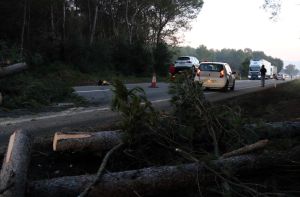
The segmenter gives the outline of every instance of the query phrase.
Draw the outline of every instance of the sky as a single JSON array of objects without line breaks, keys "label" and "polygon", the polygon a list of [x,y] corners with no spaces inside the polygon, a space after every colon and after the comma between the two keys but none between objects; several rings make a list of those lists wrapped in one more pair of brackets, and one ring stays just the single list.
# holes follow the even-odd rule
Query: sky
[{"label": "sky", "polygon": [[242,49],[249,48],[256,51],[264,51],[266,55],[282,59],[285,66],[290,63],[295,64],[300,70],[300,0],[282,0],[282,4],[281,11],[276,21],[270,19],[271,14],[262,8],[264,0],[204,0],[204,4],[197,18],[191,24],[191,30],[182,33],[183,42],[182,45],[196,47],[203,45],[210,49],[221,49],[225,48],[238,49]]}]

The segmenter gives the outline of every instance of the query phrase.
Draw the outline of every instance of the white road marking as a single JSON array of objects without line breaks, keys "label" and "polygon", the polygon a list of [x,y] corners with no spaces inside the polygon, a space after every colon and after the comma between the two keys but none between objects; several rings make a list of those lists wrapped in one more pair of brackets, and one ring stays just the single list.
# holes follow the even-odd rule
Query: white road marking
[{"label": "white road marking", "polygon": [[75,91],[78,93],[84,93],[97,92],[106,92],[111,90],[109,89],[105,89],[103,90],[89,90]]},{"label": "white road marking", "polygon": [[[107,107],[103,107],[105,108],[99,108],[87,110],[77,109],[79,108],[73,108],[69,110],[63,111],[56,114],[40,116],[33,116],[26,118],[18,118],[14,119],[6,118],[5,117],[3,122],[2,120],[0,123],[1,126],[6,125],[16,124],[21,123],[47,119],[59,117],[69,116],[88,113],[92,112],[101,111],[106,111],[111,109]],[[78,111],[81,110],[83,111]],[[6,119],[6,122],[5,120]]]},{"label": "white road marking", "polygon": [[168,99],[162,99],[151,101],[151,103],[157,103],[164,102],[172,100],[170,98]]}]

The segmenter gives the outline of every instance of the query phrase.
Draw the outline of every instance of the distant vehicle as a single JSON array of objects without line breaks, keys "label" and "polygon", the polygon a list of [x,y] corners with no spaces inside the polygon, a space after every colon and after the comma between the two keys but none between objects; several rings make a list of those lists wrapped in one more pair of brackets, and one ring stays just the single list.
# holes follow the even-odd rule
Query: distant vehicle
[{"label": "distant vehicle", "polygon": [[230,68],[229,64],[221,62],[201,62],[199,66],[196,70],[196,74],[194,80],[197,81],[202,82],[203,87],[210,89],[210,88],[215,89],[220,89],[224,91],[227,91],[230,87],[230,90],[234,90],[235,86],[235,76],[236,72],[232,72],[231,68]]},{"label": "distant vehicle", "polygon": [[178,58],[175,62],[175,67],[176,73],[177,73],[184,70],[188,69],[197,68],[199,65],[199,61],[196,57],[190,56],[180,56],[182,57],[178,57]]},{"label": "distant vehicle", "polygon": [[171,77],[171,80],[174,80],[177,73],[180,73],[184,71],[185,70],[191,70],[193,73],[196,67],[197,68],[199,65],[199,61],[196,57],[190,56],[179,56],[175,62],[175,64],[171,64],[169,67],[169,73]]},{"label": "distant vehicle", "polygon": [[277,76],[277,78],[275,79],[280,80],[285,80],[285,75],[281,73],[278,73]]},{"label": "distant vehicle", "polygon": [[271,72],[272,70],[271,77],[271,78],[275,78],[276,80],[277,76],[277,67],[273,65],[272,64]]},{"label": "distant vehicle", "polygon": [[249,70],[248,79],[261,79],[260,68],[261,70],[262,65],[264,65],[266,70],[267,70],[265,78],[273,78],[273,68],[270,62],[267,61],[263,59],[262,59],[257,61],[255,60],[250,60]]}]

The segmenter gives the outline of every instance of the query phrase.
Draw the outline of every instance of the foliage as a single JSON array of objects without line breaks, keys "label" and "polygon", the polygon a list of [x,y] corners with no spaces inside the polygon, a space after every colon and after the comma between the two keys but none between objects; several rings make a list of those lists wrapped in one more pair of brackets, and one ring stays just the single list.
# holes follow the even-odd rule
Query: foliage
[{"label": "foliage", "polygon": [[18,62],[20,62],[22,59],[19,49],[14,45],[12,46],[11,47],[9,43],[5,41],[0,39],[0,65],[3,64],[12,64]]},{"label": "foliage", "polygon": [[[168,0],[164,1],[152,0],[113,0],[109,1],[99,0],[58,0],[54,1],[44,0],[26,0],[22,1],[12,0],[0,2],[0,10],[1,14],[0,19],[3,24],[13,24],[0,26],[0,39],[6,41],[10,45],[17,46],[18,50],[24,52],[32,62],[37,62],[42,59],[44,64],[49,64],[55,62],[61,62],[74,65],[81,71],[87,73],[92,73],[96,71],[100,71],[115,70],[120,73],[127,75],[141,75],[159,65],[157,71],[166,74],[164,67],[169,58],[169,54],[161,44],[174,37],[179,30],[188,28],[190,21],[196,17],[202,6],[203,0],[186,0],[178,1]],[[43,58],[37,59],[38,55]]]},{"label": "foliage", "polygon": [[[132,146],[134,150],[140,153],[139,156],[149,160],[150,155],[154,154],[146,152],[155,148],[159,148],[169,153],[173,151],[177,148],[191,152],[195,152],[195,154],[212,153],[216,156],[219,156],[221,147],[222,151],[234,148],[233,144],[237,146],[246,142],[245,140],[240,140],[244,137],[237,131],[244,122],[241,117],[240,111],[233,110],[224,106],[214,106],[205,100],[200,83],[195,83],[185,74],[176,78],[178,79],[170,86],[170,92],[173,96],[171,101],[173,108],[173,112],[169,114],[156,111],[151,104],[146,98],[144,93],[141,88],[136,88],[129,90],[119,81],[114,81],[114,98],[112,104],[113,109],[121,112],[122,118],[121,125],[127,134],[126,141]],[[228,140],[235,143],[227,144]],[[160,151],[161,155],[164,152]]]},{"label": "foliage", "polygon": [[274,20],[276,21],[280,13],[281,9],[281,4],[282,4],[281,0],[264,0],[263,9],[264,9],[271,14],[270,19]]},{"label": "foliage", "polygon": [[149,133],[152,127],[156,124],[158,116],[151,103],[147,99],[144,90],[138,87],[129,90],[123,85],[121,81],[117,80],[114,80],[112,86],[113,84],[113,88],[114,96],[112,102],[112,109],[116,111],[120,111],[122,116],[122,121],[121,126],[128,135],[125,140],[130,144],[139,143],[144,143],[144,139],[149,137]]},{"label": "foliage", "polygon": [[169,63],[171,62],[171,59],[172,55],[168,48],[166,43],[159,43],[153,51],[154,67],[154,71],[158,74],[162,76],[166,76],[167,75]]},{"label": "foliage", "polygon": [[296,69],[296,66],[292,64],[290,64],[286,66],[284,70],[285,73],[291,76],[296,75],[300,72],[298,71],[300,70]]},{"label": "foliage", "polygon": [[33,68],[30,70],[23,73],[6,78],[0,79],[0,89],[4,97],[3,107],[10,109],[22,108],[35,109],[51,105],[54,103],[63,102],[73,102],[76,104],[81,104],[85,102],[73,93],[74,90],[71,88],[71,84],[69,82],[66,78],[67,73],[65,69],[59,70],[57,69],[64,67],[60,64],[54,64],[52,65],[48,65],[47,69],[43,66]]}]

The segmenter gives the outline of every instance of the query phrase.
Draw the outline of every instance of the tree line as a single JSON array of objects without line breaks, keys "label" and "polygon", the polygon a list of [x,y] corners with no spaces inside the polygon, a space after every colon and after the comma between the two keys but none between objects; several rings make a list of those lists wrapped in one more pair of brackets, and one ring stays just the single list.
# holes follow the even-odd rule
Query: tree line
[{"label": "tree line", "polygon": [[168,64],[175,60],[171,58],[177,55],[193,55],[202,61],[208,60],[228,62],[235,70],[240,71],[243,75],[247,74],[250,58],[263,58],[271,62],[281,70],[283,64],[282,60],[265,55],[264,52],[247,49],[242,50],[228,49],[216,50],[208,49],[202,45],[195,49],[187,47],[180,48],[174,47],[177,43],[176,33],[180,30],[189,28],[189,22],[197,16],[203,4],[203,0],[79,0],[11,0],[0,2],[0,19],[2,24],[0,28],[0,63],[8,59],[15,61],[25,58],[32,65],[43,65],[45,70],[54,62],[60,62],[68,64],[82,72],[115,72],[127,75],[135,74],[140,75],[155,71],[161,74],[166,74]]},{"label": "tree line", "polygon": [[222,50],[209,49],[205,46],[204,45],[200,45],[200,46],[196,48],[188,47],[182,47],[176,48],[176,51],[181,55],[190,55],[194,56],[198,58],[200,62],[203,61],[213,61],[226,62],[230,64],[233,69],[234,70],[242,74],[242,76],[247,76],[250,62],[251,59],[255,60],[264,59],[270,62],[271,62],[272,65],[277,66],[278,72],[282,70],[283,66],[283,62],[281,59],[272,57],[265,54],[264,52],[260,51],[254,51],[248,48],[241,50],[240,48],[239,50],[233,49],[220,49]]},{"label": "tree line", "polygon": [[176,43],[176,31],[189,28],[189,22],[197,16],[203,4],[203,0],[84,0],[9,0],[11,1],[0,1],[0,19],[1,23],[0,30],[0,45],[2,53],[2,62],[4,58],[5,49],[12,48],[17,49],[14,56],[20,58],[24,57],[29,58],[32,63],[39,64],[58,61],[73,65],[81,71],[86,72],[93,72],[99,70],[116,70],[128,75],[133,73],[140,74],[144,72],[148,69],[161,69],[161,65],[165,64],[170,61],[171,55],[166,42],[171,43]]}]

